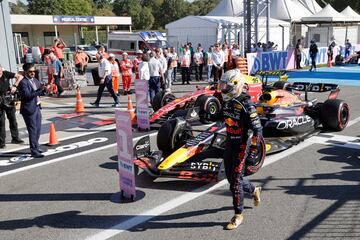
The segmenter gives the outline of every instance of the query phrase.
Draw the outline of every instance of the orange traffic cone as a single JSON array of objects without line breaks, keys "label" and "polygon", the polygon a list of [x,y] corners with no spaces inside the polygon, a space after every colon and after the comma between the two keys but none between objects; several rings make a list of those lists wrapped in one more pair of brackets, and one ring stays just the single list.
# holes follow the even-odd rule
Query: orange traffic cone
[{"label": "orange traffic cone", "polygon": [[131,97],[132,96],[128,95],[128,105],[127,109],[130,115],[131,119],[131,124],[133,125],[137,123],[135,112],[135,110],[134,110],[132,102]]},{"label": "orange traffic cone", "polygon": [[52,121],[50,124],[50,128],[49,143],[47,145],[51,146],[56,145],[59,143],[56,135],[54,124]]},{"label": "orange traffic cone", "polygon": [[76,106],[75,111],[77,113],[83,113],[85,111],[83,102],[80,91],[80,88],[77,88],[76,102]]}]

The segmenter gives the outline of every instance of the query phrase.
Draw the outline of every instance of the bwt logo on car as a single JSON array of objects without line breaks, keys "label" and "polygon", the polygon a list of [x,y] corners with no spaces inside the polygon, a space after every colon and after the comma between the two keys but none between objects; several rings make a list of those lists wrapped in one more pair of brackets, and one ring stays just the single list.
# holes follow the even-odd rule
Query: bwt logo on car
[{"label": "bwt logo on car", "polygon": [[303,125],[312,121],[312,118],[308,116],[301,116],[297,117],[293,117],[279,122],[276,128],[280,130],[283,130]]}]

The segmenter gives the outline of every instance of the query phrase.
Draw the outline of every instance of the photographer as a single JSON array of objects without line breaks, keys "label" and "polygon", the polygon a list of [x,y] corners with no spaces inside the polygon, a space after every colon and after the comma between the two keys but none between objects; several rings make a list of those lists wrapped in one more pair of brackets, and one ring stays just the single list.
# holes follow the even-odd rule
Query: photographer
[{"label": "photographer", "polygon": [[[10,72],[3,69],[0,64],[0,149],[6,148],[5,141],[6,137],[5,126],[5,113],[9,121],[9,125],[12,138],[11,143],[19,144],[25,142],[19,138],[18,126],[17,123],[15,113],[16,112],[14,96],[11,94],[14,94],[18,85],[23,78],[23,76],[19,74]],[[17,78],[15,83],[12,87],[9,80],[13,78]]]}]

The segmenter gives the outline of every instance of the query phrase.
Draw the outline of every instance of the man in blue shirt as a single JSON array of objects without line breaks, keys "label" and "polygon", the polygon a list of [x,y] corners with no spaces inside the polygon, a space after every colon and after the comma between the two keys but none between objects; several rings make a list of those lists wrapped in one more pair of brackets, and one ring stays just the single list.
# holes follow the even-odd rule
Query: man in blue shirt
[{"label": "man in blue shirt", "polygon": [[54,80],[54,82],[57,87],[57,92],[58,98],[64,91],[61,85],[61,77],[63,77],[63,67],[61,61],[53,54],[52,53],[50,57],[51,59],[51,65],[52,73]]},{"label": "man in blue shirt", "polygon": [[345,56],[344,56],[346,60],[350,54],[350,53],[352,46],[352,45],[349,41],[349,39],[347,39],[345,43]]}]

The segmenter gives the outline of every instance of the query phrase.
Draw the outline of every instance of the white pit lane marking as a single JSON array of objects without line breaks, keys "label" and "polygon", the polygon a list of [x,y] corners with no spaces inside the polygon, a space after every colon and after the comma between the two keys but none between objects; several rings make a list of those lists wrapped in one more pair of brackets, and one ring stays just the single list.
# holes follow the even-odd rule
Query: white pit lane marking
[{"label": "white pit lane marking", "polygon": [[[105,240],[122,233],[138,225],[148,221],[164,213],[184,204],[193,200],[203,195],[222,187],[227,184],[227,179],[221,181],[214,185],[213,184],[209,184],[173,199],[156,207],[145,212],[141,213],[137,216],[123,222],[117,224],[110,228],[88,237],[86,240]],[[264,161],[263,167],[267,166],[295,153],[314,144],[311,137],[303,141],[299,144],[294,146],[289,149],[274,155],[267,157],[265,163]],[[360,121],[360,117],[359,117],[349,122],[348,127]],[[329,139],[328,137],[323,139]]]}]

